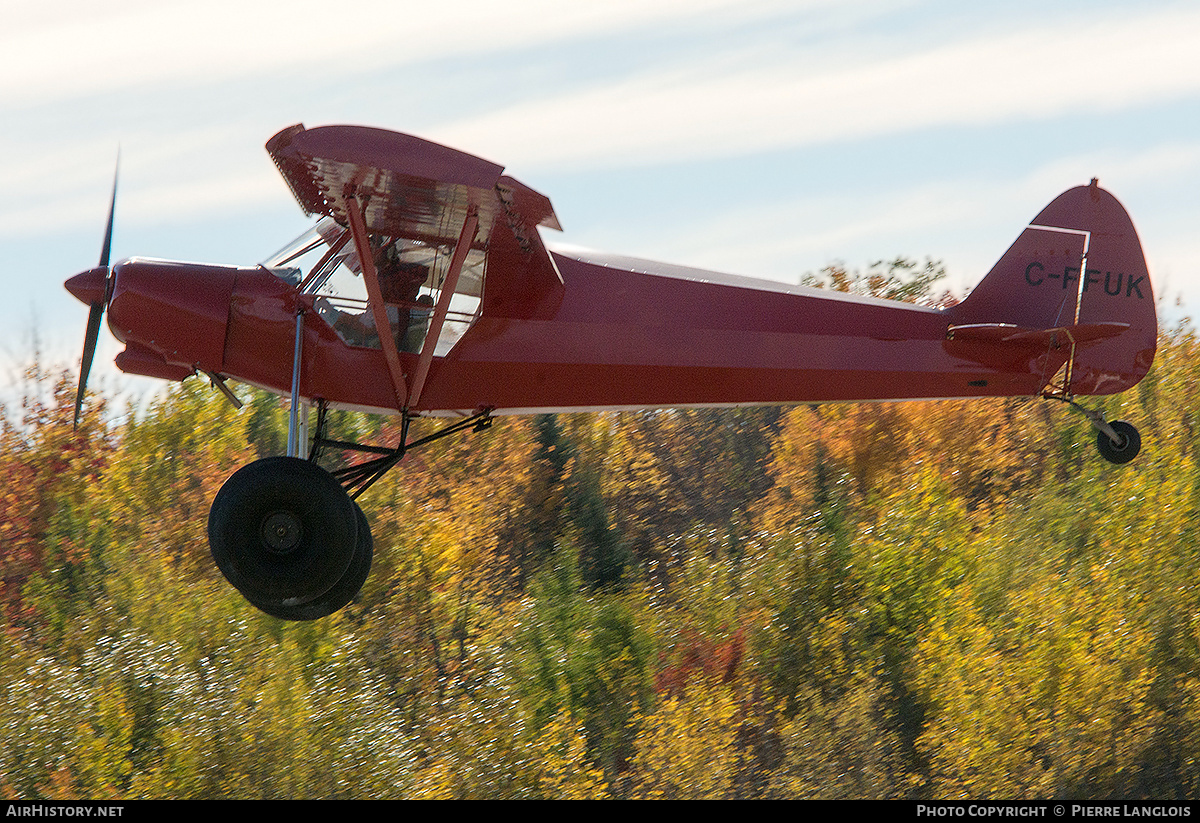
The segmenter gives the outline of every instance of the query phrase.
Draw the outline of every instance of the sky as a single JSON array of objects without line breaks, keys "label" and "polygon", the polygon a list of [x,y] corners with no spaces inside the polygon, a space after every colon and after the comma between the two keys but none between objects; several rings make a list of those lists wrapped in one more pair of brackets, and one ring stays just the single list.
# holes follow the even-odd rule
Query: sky
[{"label": "sky", "polygon": [[[0,400],[6,400],[36,350],[45,366],[77,368],[88,310],[61,287],[68,276],[97,265],[119,149],[120,163],[113,258],[139,255],[230,264],[256,264],[309,226],[262,146],[287,125],[362,124],[415,134],[491,160],[552,200],[564,232],[545,232],[546,240],[791,283],[836,261],[857,268],[898,256],[941,259],[960,294],[980,279],[1040,209],[1060,192],[1095,177],[1126,206],[1139,230],[1153,282],[1169,321],[1195,312],[1200,300],[1196,231],[1200,224],[1200,4],[1160,0],[1055,0],[967,3],[955,0],[618,0],[573,4],[552,0],[342,0],[336,3],[301,0],[60,0],[45,4],[0,0],[0,246],[5,264],[0,269]],[[119,392],[142,393],[151,382],[124,379],[111,363],[120,346],[104,331],[91,384]]]}]

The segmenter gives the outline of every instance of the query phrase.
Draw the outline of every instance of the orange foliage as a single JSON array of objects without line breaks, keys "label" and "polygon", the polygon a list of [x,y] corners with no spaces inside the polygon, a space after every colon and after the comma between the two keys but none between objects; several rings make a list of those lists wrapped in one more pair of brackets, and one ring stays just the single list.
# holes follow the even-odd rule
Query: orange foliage
[{"label": "orange foliage", "polygon": [[[32,388],[24,400],[20,422],[14,423],[0,408],[0,603],[0,608],[11,621],[24,622],[32,616],[21,592],[26,581],[43,570],[47,559],[46,539],[52,519],[60,507],[71,501],[78,502],[106,467],[114,451],[113,435],[107,430],[102,401],[83,419],[78,430],[73,427],[75,386],[65,372],[56,378],[49,398],[42,397],[40,390],[51,378],[35,365],[25,374]],[[79,560],[80,547],[70,542],[59,547],[61,562],[71,563]]]}]

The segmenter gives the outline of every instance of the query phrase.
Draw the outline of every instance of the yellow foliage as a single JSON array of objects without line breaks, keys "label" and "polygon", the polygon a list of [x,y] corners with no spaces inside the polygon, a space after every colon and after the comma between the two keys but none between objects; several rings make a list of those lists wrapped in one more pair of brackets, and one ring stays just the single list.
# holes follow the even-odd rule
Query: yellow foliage
[{"label": "yellow foliage", "polygon": [[907,796],[915,786],[915,777],[907,772],[898,735],[889,725],[886,710],[887,702],[877,678],[857,672],[843,672],[837,680],[837,690],[826,698],[817,687],[803,689],[798,701],[799,711],[782,726],[779,736],[784,749],[783,762],[770,775],[770,795],[788,799],[838,799],[897,798]]},{"label": "yellow foliage", "polygon": [[990,628],[972,602],[969,588],[961,587],[956,597],[952,616],[940,621],[920,646],[916,661],[917,681],[934,709],[919,744],[931,761],[933,795],[942,798],[1045,796],[1081,796],[1091,784],[1119,786],[1134,779],[1135,765],[1161,717],[1151,703],[1153,635],[1144,627],[1128,620],[1122,602],[1124,594],[1102,567],[1094,567],[1087,582],[1046,581],[1040,588],[1013,592],[1010,615],[998,629]]},{"label": "yellow foliage", "polygon": [[705,679],[694,679],[682,695],[665,698],[652,714],[641,716],[635,745],[637,752],[632,761],[633,797],[641,799],[721,799],[730,797],[741,756],[735,744],[739,727],[739,705],[732,686]]},{"label": "yellow foliage", "polygon": [[602,771],[592,766],[587,759],[586,740],[582,729],[572,721],[568,713],[562,712],[546,725],[532,743],[532,750],[540,754],[536,767],[538,796],[547,799],[581,800],[606,798],[608,794]]}]

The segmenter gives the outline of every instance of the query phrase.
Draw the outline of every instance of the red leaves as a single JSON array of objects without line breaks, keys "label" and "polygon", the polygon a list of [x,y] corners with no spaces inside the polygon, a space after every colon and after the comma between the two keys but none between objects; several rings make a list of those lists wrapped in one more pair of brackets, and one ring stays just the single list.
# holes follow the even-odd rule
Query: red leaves
[{"label": "red leaves", "polygon": [[[70,375],[64,372],[54,378],[36,365],[28,369],[20,424],[15,424],[6,417],[0,424],[0,582],[0,608],[9,619],[26,620],[32,614],[21,593],[26,581],[44,570],[48,552],[47,540],[53,517],[61,508],[79,502],[87,492],[87,486],[103,472],[114,448],[103,416],[103,402],[95,404],[76,431],[73,425],[75,388]],[[45,397],[52,378],[54,385]],[[74,549],[69,544],[59,548]]]},{"label": "red leaves", "polygon": [[[670,652],[660,654],[660,669],[655,680],[655,691],[661,695],[682,696],[688,682],[694,675],[728,684],[736,678],[745,650],[745,637],[743,629],[739,629],[723,641],[712,640],[689,628],[684,630],[681,638]],[[666,662],[673,657],[675,662]]]}]

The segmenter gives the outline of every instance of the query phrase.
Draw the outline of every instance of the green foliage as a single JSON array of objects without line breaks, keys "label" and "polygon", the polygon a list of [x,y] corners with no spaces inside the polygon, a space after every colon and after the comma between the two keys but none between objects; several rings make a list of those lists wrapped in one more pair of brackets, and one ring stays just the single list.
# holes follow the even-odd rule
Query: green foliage
[{"label": "green foliage", "polygon": [[1013,796],[1065,797],[1126,795],[1137,792],[1138,765],[1149,749],[1155,728],[1163,719],[1150,701],[1152,634],[1124,620],[1121,602],[1125,595],[1102,567],[1093,568],[1090,580],[1047,581],[1041,586],[1015,593],[1001,625],[990,625],[974,608],[967,588],[958,593],[953,609],[924,640],[917,659],[920,685],[935,711],[919,742],[930,761],[933,794],[943,797],[976,797],[983,793]]},{"label": "green foliage", "polygon": [[531,586],[532,598],[520,614],[517,663],[524,690],[539,726],[566,712],[585,732],[590,760],[612,781],[632,754],[633,719],[648,701],[651,679],[651,647],[648,636],[636,625],[632,612],[615,594],[588,595],[570,552],[560,548],[557,561],[542,571]]}]

